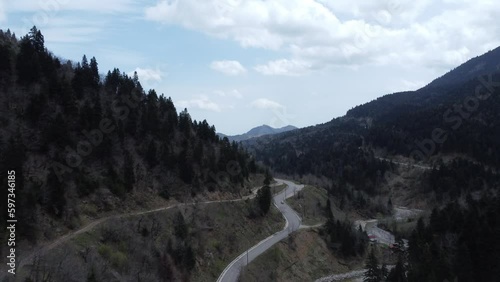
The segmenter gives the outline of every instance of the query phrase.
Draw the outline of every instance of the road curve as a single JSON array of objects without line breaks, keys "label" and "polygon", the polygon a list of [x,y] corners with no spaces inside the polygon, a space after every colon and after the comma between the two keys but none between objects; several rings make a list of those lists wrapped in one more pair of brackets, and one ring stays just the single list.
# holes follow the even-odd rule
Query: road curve
[{"label": "road curve", "polygon": [[297,213],[292,208],[286,204],[285,199],[294,196],[296,192],[300,191],[305,186],[296,184],[290,181],[279,179],[274,179],[280,184],[286,184],[287,188],[280,193],[274,196],[273,200],[274,204],[282,214],[286,221],[284,229],[268,237],[240,255],[226,267],[217,280],[217,282],[237,282],[242,267],[246,265],[277,243],[288,236],[291,233],[299,229],[301,225],[301,220]]}]

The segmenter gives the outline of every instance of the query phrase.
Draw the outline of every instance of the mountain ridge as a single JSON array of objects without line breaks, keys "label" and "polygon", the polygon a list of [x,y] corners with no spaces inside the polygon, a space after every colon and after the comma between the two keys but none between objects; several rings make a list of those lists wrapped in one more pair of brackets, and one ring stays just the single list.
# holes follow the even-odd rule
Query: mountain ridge
[{"label": "mountain ridge", "polygon": [[247,132],[243,134],[236,135],[232,135],[232,136],[219,133],[218,134],[220,138],[227,137],[231,142],[233,141],[238,142],[250,139],[267,135],[273,135],[282,133],[294,130],[299,128],[292,125],[288,125],[280,128],[274,128],[268,125],[263,124],[265,125],[258,126],[251,129]]},{"label": "mountain ridge", "polygon": [[[498,109],[500,105],[500,47],[470,60],[418,90],[389,94],[353,108],[343,116],[322,124],[301,129],[281,135],[260,137],[242,142],[247,149],[255,155],[257,160],[272,167],[278,172],[301,177],[308,174],[329,179],[334,182],[333,186],[343,186],[347,182],[361,190],[376,191],[379,180],[360,168],[381,166],[375,159],[375,152],[384,158],[395,156],[425,163],[430,166],[446,166],[459,157],[468,161],[458,163],[453,166],[454,170],[476,170],[473,164],[479,164],[494,169],[500,167],[500,116]],[[374,187],[367,188],[366,181],[371,181]],[[445,155],[447,164],[442,163]],[[447,185],[446,191],[452,187]]]}]

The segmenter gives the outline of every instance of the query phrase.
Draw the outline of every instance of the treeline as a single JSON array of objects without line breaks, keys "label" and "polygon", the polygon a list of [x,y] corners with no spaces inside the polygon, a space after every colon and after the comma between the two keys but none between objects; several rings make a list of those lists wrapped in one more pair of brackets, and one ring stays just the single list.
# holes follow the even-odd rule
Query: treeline
[{"label": "treeline", "polygon": [[328,245],[335,253],[347,258],[364,254],[368,243],[368,238],[365,232],[360,229],[354,229],[352,222],[346,219],[342,221],[334,218],[331,208],[330,200],[328,199],[325,212],[328,219],[320,233],[328,244]]},{"label": "treeline", "polygon": [[[375,147],[384,148],[392,155],[402,154],[420,161],[427,161],[430,157],[440,154],[460,154],[469,156],[482,163],[498,167],[500,163],[500,115],[498,111],[500,104],[500,89],[497,84],[500,79],[500,73],[497,69],[486,75],[469,80],[454,79],[454,83],[446,86],[429,86],[414,92],[397,93],[385,96],[364,105],[356,107],[347,113],[347,117],[360,119],[371,118],[371,124],[365,137],[367,143]],[[495,52],[500,57],[500,49]]]},{"label": "treeline", "polygon": [[[381,188],[387,183],[383,175],[392,170],[390,163],[376,159],[372,151],[362,148],[364,130],[357,121],[351,120],[337,119],[328,123],[278,135],[250,140],[243,143],[256,157],[256,159],[271,167],[277,172],[286,174],[311,184],[325,188],[341,209],[354,209],[361,211],[368,216],[388,212],[384,207],[371,199],[381,193]],[[311,183],[316,178],[321,180],[316,183]]]},{"label": "treeline", "polygon": [[[99,190],[108,189],[115,197],[124,199],[135,193],[155,193],[166,198],[193,196],[206,191],[220,191],[238,193],[250,174],[256,172],[258,168],[254,161],[240,145],[218,137],[215,128],[206,121],[192,120],[186,108],[178,113],[171,98],[159,95],[154,90],[144,91],[136,72],[132,77],[115,69],[102,76],[99,71],[97,61],[93,56],[89,61],[85,55],[80,63],[60,60],[46,49],[42,33],[33,27],[28,35],[18,39],[9,32],[0,32],[0,127],[2,134],[0,139],[1,171],[16,170],[18,216],[23,225],[19,230],[20,237],[35,240],[40,230],[35,230],[41,212],[62,220],[71,227],[77,222],[80,212],[78,208],[79,198],[93,199],[98,207],[107,208],[103,198],[95,195]],[[2,209],[0,216],[4,219],[6,210]]]},{"label": "treeline", "polygon": [[391,271],[394,277],[400,277],[396,280],[387,281],[427,281],[431,282],[452,281],[497,281],[500,274],[500,246],[498,242],[498,234],[500,234],[500,197],[490,195],[477,200],[473,199],[471,196],[467,197],[465,204],[451,203],[442,209],[434,209],[427,225],[423,219],[418,220],[417,226],[409,239],[409,247],[407,256],[402,255],[396,267]]},{"label": "treeline", "polygon": [[447,164],[442,163],[428,173],[426,180],[427,185],[423,185],[424,189],[423,192],[434,192],[438,201],[441,202],[444,200],[453,200],[458,198],[463,195],[466,195],[472,192],[491,189],[497,190],[500,186],[500,175],[492,171],[488,168],[481,164],[475,163],[462,159],[455,159],[455,160]]},{"label": "treeline", "polygon": [[[192,241],[193,241],[192,235],[189,229],[190,225],[185,220],[183,214],[179,211],[174,219],[174,234],[173,238],[169,238],[167,244],[166,249],[162,254],[157,254],[160,258],[158,272],[160,278],[164,281],[172,281],[176,279],[174,272],[180,270],[185,280],[189,280],[188,278],[196,263],[195,257],[195,253],[192,246],[193,245]],[[146,228],[146,233],[142,236],[148,236]]]},{"label": "treeline", "polygon": [[338,186],[351,185],[357,190],[363,191],[369,194],[375,194],[376,186],[382,181],[382,177],[386,170],[390,169],[389,165],[385,162],[375,159],[373,153],[360,150],[363,143],[362,135],[364,131],[355,121],[337,119],[328,123],[275,136],[261,138],[244,143],[255,156],[265,164],[271,166],[275,171],[300,177],[310,174],[335,180]]}]

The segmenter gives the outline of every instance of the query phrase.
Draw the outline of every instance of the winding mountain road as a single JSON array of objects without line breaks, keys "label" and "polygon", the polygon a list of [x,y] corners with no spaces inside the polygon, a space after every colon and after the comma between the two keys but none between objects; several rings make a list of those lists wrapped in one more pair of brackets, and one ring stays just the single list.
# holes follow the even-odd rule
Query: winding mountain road
[{"label": "winding mountain road", "polygon": [[283,239],[289,236],[289,234],[299,229],[301,225],[301,219],[295,211],[291,207],[286,204],[285,199],[294,196],[296,191],[297,192],[304,188],[304,185],[299,185],[287,180],[275,179],[280,184],[286,184],[288,187],[278,194],[274,196],[273,200],[274,204],[282,214],[286,221],[284,229],[268,237],[240,255],[228,265],[219,277],[217,282],[236,282],[240,274],[242,267],[246,265],[277,243]]}]

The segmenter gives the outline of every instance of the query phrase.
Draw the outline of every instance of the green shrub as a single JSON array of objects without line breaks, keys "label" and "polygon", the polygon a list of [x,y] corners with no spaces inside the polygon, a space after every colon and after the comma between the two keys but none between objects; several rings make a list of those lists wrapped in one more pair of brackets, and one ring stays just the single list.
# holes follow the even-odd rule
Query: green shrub
[{"label": "green shrub", "polygon": [[104,258],[109,260],[110,257],[113,252],[112,248],[110,246],[103,244],[98,247],[98,253]]}]

